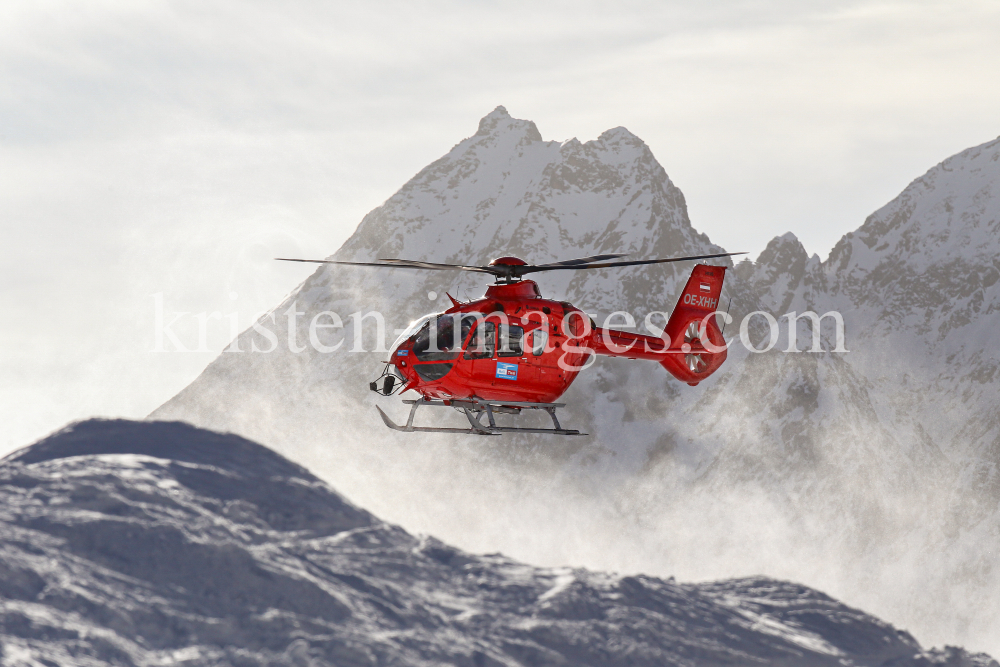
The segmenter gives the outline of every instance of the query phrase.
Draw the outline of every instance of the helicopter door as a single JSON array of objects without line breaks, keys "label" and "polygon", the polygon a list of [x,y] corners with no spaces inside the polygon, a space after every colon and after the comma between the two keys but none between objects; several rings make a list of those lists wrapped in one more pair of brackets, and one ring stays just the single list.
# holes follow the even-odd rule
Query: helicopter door
[{"label": "helicopter door", "polygon": [[538,384],[543,391],[552,389],[553,384],[560,380],[560,372],[556,362],[556,356],[551,353],[553,341],[550,339],[548,327],[544,324],[527,333],[526,352],[531,364],[535,367]]},{"label": "helicopter door", "polygon": [[524,327],[507,323],[498,322],[496,326],[498,333],[496,365],[496,370],[493,383],[494,387],[514,390],[518,392],[531,391],[537,381],[538,369],[526,348],[526,341]]},{"label": "helicopter door", "polygon": [[559,344],[559,340],[553,340],[551,333],[547,324],[543,324],[530,332],[528,336],[528,344],[527,353],[538,372],[538,388],[542,391],[547,393],[555,390],[562,382],[562,373],[558,363],[559,357],[558,350],[554,347]]},{"label": "helicopter door", "polygon": [[496,321],[480,321],[471,335],[463,356],[465,361],[468,365],[471,378],[471,387],[474,391],[478,387],[487,387],[492,386],[494,361],[496,350]]}]

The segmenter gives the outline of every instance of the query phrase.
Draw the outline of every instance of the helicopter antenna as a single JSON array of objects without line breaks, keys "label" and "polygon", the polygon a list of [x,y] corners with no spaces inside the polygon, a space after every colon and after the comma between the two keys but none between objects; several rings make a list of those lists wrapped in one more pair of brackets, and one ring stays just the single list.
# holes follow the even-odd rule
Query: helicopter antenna
[{"label": "helicopter antenna", "polygon": [[721,332],[721,334],[724,338],[724,333],[728,318],[729,311],[731,306],[732,298],[733,297],[730,297],[729,302],[727,306],[726,315],[727,316],[723,321],[723,326]]}]

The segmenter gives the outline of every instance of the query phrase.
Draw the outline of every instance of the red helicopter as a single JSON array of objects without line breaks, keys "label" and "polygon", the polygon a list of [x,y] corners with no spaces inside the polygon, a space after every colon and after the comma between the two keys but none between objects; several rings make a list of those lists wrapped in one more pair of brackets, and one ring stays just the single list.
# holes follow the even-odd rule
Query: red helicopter
[{"label": "red helicopter", "polygon": [[[675,378],[694,386],[715,372],[727,358],[725,343],[715,317],[727,267],[696,264],[660,338],[596,326],[584,312],[568,303],[544,299],[536,282],[522,278],[527,274],[558,270],[586,270],[728,257],[746,253],[722,253],[698,256],[630,261],[611,261],[626,255],[608,254],[533,266],[514,256],[495,259],[486,266],[451,265],[400,259],[379,259],[376,263],[277,258],[288,261],[373,267],[480,272],[493,275],[497,280],[480,300],[463,303],[448,294],[453,306],[443,313],[429,314],[413,323],[390,348],[391,359],[369,388],[383,396],[414,389],[421,398],[402,401],[412,406],[405,426],[398,425],[377,407],[386,426],[403,432],[440,432],[494,435],[510,432],[587,435],[561,426],[555,411],[566,404],[555,402],[597,355],[657,361]],[[424,406],[456,408],[464,413],[470,424],[469,429],[413,426],[415,412]],[[497,425],[495,414],[517,414],[530,409],[544,410],[550,417],[554,428],[527,428]]]}]

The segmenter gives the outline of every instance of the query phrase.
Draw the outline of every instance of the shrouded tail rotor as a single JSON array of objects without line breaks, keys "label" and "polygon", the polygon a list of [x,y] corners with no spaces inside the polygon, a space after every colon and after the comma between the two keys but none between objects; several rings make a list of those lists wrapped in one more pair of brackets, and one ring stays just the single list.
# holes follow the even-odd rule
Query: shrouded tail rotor
[{"label": "shrouded tail rotor", "polygon": [[682,350],[683,354],[666,357],[661,363],[676,378],[694,386],[709,376],[722,365],[727,355],[725,343],[715,315],[720,299],[726,268],[721,266],[696,265],[668,321],[664,335],[669,338],[671,348]]},{"label": "shrouded tail rotor", "polygon": [[[685,355],[685,362],[689,370],[693,373],[701,374],[706,370],[708,366],[700,353],[689,353]],[[684,335],[684,342],[690,350],[700,343],[699,323],[695,321],[689,322]]]}]

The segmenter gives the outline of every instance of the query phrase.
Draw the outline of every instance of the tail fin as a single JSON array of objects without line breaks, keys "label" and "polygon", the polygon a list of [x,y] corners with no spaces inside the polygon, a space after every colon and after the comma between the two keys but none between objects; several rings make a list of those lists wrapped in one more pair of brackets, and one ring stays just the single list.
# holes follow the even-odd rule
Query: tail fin
[{"label": "tail fin", "polygon": [[695,385],[718,369],[726,359],[727,354],[722,333],[713,314],[718,309],[725,275],[726,267],[698,264],[694,269],[667,323],[664,336],[669,337],[671,349],[683,350],[683,354],[672,354],[660,363],[679,380]]}]

